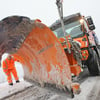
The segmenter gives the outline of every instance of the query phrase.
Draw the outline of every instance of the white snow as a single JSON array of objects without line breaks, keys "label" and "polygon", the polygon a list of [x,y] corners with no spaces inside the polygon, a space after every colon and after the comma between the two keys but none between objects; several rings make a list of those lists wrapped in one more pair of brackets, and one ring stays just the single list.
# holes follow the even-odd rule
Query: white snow
[{"label": "white snow", "polygon": [[22,81],[19,82],[21,83],[14,83],[14,85],[13,86],[9,86],[7,82],[2,84],[0,84],[0,99],[4,99],[3,98],[15,93],[23,90],[26,88],[31,86],[33,84],[31,84],[27,82],[22,80]]},{"label": "white snow", "polygon": [[[79,95],[75,95],[75,98],[71,99],[67,99],[70,100],[88,100],[89,93],[90,95],[91,93],[91,92],[96,85],[97,83],[98,78],[100,78],[100,77],[90,77],[84,81],[81,85],[81,93]],[[99,87],[98,88],[99,90]]]},{"label": "white snow", "polygon": [[[88,100],[89,97],[91,98],[91,94],[92,96],[91,92],[94,92],[92,93],[97,92],[94,94],[98,94],[99,92],[98,93],[99,89],[99,88],[98,86],[96,90],[94,90],[94,89],[98,82],[99,85],[100,83],[99,81],[100,77],[90,77],[86,79],[81,85],[81,93],[79,95],[75,95],[75,98],[71,99],[66,97],[59,94],[55,94],[51,96],[48,100]],[[20,83],[14,83],[14,85],[13,86],[9,86],[7,82],[5,83],[0,84],[0,99],[4,98],[5,97],[9,96],[15,93],[15,94],[20,91],[22,91],[28,87],[32,86],[33,85],[25,81],[21,81]],[[40,91],[38,92],[42,92],[45,90],[43,89]],[[32,95],[32,98],[36,96],[34,95],[36,94]],[[97,99],[93,99],[91,100],[96,100]],[[95,95],[92,97],[93,98]],[[89,99],[90,100],[92,99]]]},{"label": "white snow", "polygon": [[[0,99],[4,98],[5,97],[15,93],[19,91],[21,91],[28,87],[32,86],[33,85],[23,80],[24,73],[23,70],[22,65],[20,63],[16,62],[15,64],[18,74],[19,77],[21,82],[19,83],[15,83],[15,80],[13,80],[14,84],[13,86],[9,86],[7,82],[6,77],[3,71],[2,72],[2,68],[0,68]],[[96,90],[94,90],[95,86],[100,83],[99,80],[100,80],[100,76],[96,77],[88,77],[85,81],[81,83],[80,88],[81,86],[81,93],[79,95],[75,95],[75,98],[71,99],[70,98],[66,98],[62,97],[64,99],[61,99],[62,100],[88,100],[89,96],[91,98],[90,96],[95,92],[95,94],[98,94],[99,93],[99,84],[98,86],[97,88],[96,86]],[[60,100],[61,96],[62,95],[56,94],[49,99],[50,100]]]}]

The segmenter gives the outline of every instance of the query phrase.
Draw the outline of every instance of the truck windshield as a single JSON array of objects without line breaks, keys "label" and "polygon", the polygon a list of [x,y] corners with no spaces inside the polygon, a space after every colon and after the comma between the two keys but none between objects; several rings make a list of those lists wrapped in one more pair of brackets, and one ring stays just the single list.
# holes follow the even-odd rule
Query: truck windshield
[{"label": "truck windshield", "polygon": [[[77,38],[78,37],[83,36],[82,26],[79,20],[78,21],[70,22],[72,23],[65,24],[65,28],[66,34],[64,35],[69,35],[73,38]],[[60,27],[58,28],[53,31],[55,35],[59,38],[64,37],[63,30],[62,32],[62,27]]]}]

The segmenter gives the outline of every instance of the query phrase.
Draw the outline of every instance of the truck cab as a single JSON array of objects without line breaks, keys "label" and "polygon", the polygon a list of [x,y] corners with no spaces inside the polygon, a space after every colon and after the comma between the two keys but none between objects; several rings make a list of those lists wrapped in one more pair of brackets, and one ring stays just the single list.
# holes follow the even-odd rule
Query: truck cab
[{"label": "truck cab", "polygon": [[[91,17],[92,16],[85,17],[83,16],[79,13],[75,14],[74,14],[63,18],[64,25],[65,27],[65,36],[64,36],[62,29],[60,20],[58,20],[50,26],[50,28],[59,39],[59,41],[62,43],[60,44],[65,44],[63,43],[65,42],[60,40],[65,37],[66,36],[68,38],[69,36],[80,45],[81,50],[82,58],[81,57],[82,63],[83,65],[87,65],[89,70],[90,74],[95,75],[99,74],[99,60],[100,56],[99,51],[98,45],[99,47],[99,42],[95,32],[93,31],[95,28],[95,26]],[[64,51],[66,48],[68,48],[63,45],[62,46],[64,47]]]}]

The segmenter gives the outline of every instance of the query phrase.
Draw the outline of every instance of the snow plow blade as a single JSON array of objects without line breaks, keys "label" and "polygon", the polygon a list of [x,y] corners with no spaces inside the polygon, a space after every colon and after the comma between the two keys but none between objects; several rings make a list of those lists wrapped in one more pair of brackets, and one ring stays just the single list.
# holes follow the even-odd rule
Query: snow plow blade
[{"label": "snow plow blade", "polygon": [[61,45],[56,37],[53,33],[48,27],[37,20],[37,21],[28,19],[30,18],[19,16],[12,16],[4,19],[0,22],[0,55],[1,55],[5,52],[10,53],[18,59],[22,63],[24,71],[25,79],[38,82],[42,85],[40,86],[44,86],[44,83],[47,83],[54,84],[59,87],[64,89],[67,88],[70,90],[72,90],[72,85],[70,67],[68,61],[68,60]]}]

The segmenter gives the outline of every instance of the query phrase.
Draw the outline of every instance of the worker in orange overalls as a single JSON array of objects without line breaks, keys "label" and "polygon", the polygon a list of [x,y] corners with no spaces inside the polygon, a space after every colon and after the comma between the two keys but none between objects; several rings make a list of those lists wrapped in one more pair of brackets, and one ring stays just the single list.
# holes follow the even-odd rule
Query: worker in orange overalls
[{"label": "worker in orange overalls", "polygon": [[17,61],[14,57],[8,54],[6,54],[6,58],[2,60],[2,67],[4,72],[7,76],[7,78],[9,85],[13,85],[11,74],[13,75],[16,81],[16,83],[20,82],[18,77],[17,72],[15,67],[14,62]]}]

